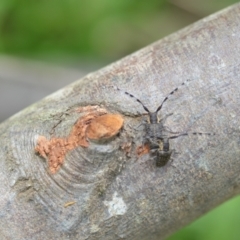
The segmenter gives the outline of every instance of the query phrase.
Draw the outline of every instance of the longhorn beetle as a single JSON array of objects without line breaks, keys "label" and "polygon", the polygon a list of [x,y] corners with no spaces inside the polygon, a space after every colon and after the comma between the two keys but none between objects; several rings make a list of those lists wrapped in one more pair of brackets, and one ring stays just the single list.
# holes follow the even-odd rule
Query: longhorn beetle
[{"label": "longhorn beetle", "polygon": [[214,135],[210,133],[192,132],[191,133],[185,132],[174,132],[168,131],[171,133],[177,135],[168,136],[162,132],[165,130],[164,124],[167,118],[172,115],[172,113],[167,115],[163,119],[158,118],[158,113],[162,108],[163,104],[168,100],[171,95],[178,91],[179,87],[183,86],[187,82],[191,80],[186,80],[167,95],[162,102],[155,112],[151,112],[139,99],[130,93],[122,90],[117,87],[115,88],[119,91],[121,91],[132,98],[133,98],[142,105],[143,109],[147,112],[149,118],[147,123],[145,123],[145,143],[149,144],[150,150],[151,155],[152,155],[156,162],[156,167],[161,167],[165,165],[170,159],[173,152],[170,148],[169,140],[177,138],[181,136],[185,136],[189,134],[200,135]]}]

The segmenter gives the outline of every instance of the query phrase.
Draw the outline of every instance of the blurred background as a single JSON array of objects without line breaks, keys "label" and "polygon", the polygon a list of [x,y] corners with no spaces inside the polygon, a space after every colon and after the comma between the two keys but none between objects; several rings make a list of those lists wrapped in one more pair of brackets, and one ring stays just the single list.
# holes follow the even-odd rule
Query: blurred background
[{"label": "blurred background", "polygon": [[[17,112],[62,87],[82,77],[88,73],[96,70],[133,52],[200,19],[239,1],[236,0],[209,1],[187,0],[122,0],[118,1],[108,0],[13,0],[0,0],[0,122]],[[240,240],[240,216],[239,212],[240,198],[235,198],[209,213],[204,217],[172,236],[168,240],[196,240],[220,239]]]}]

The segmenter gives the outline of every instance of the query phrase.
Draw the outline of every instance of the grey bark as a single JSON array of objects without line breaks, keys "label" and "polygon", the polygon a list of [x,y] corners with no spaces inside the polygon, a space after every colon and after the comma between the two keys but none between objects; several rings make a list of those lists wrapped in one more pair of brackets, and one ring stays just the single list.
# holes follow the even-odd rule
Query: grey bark
[{"label": "grey bark", "polygon": [[[70,85],[22,111],[0,125],[1,184],[0,191],[0,232],[1,239],[102,239],[106,240],[111,239],[163,239],[221,203],[238,194],[240,189],[240,110],[239,106],[240,94],[239,78],[240,74],[240,3],[202,20],[139,51]],[[46,161],[33,151],[39,134],[50,138],[50,132],[55,129],[54,136],[66,136],[79,116],[75,109],[88,105],[102,105],[110,112],[123,114],[125,121],[124,126],[120,134],[109,142],[101,143],[91,143],[88,148],[77,147],[66,155],[64,165],[56,175],[48,174]],[[162,117],[172,112],[174,114],[166,120],[166,127],[174,131],[195,131],[216,133],[214,136],[191,136],[170,140],[171,148],[175,150],[171,161],[165,167],[157,168],[149,153],[138,157],[135,151],[144,139],[144,133],[141,126],[143,109],[138,102],[111,87],[116,86],[135,95],[151,110],[155,110],[167,94],[187,79],[193,80],[169,98],[161,111]],[[128,155],[120,148],[124,143],[132,143],[132,150]],[[73,201],[77,203],[65,208],[64,203]]]}]

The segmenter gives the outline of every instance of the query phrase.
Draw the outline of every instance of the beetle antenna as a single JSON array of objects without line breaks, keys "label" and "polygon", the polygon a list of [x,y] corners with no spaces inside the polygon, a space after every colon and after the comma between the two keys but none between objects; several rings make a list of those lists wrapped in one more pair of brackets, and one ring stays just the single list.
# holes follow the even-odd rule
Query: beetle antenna
[{"label": "beetle antenna", "polygon": [[168,94],[164,99],[160,106],[157,108],[156,112],[160,111],[164,103],[168,100],[170,96],[174,94],[174,93],[178,91],[179,88],[187,83],[188,82],[192,80],[188,79],[182,83]]},{"label": "beetle antenna", "polygon": [[120,91],[129,96],[132,98],[133,98],[142,105],[142,106],[146,112],[150,113],[149,109],[136,97],[130,93],[120,89],[121,88],[116,87],[117,90]]}]

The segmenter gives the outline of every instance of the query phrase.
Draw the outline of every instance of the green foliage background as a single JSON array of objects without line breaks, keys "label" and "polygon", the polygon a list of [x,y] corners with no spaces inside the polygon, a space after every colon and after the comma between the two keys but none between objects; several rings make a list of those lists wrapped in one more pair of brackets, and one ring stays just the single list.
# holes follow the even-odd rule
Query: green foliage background
[{"label": "green foliage background", "polygon": [[[0,54],[16,55],[31,58],[61,62],[91,61],[105,61],[110,62],[124,56],[149,44],[199,19],[231,4],[238,1],[230,0],[219,1],[175,0],[168,1],[164,0],[120,0],[116,1],[112,0],[0,0]],[[169,238],[169,240],[226,240],[236,240],[240,239],[240,230],[239,226],[240,220],[240,198],[238,197],[224,204]]]},{"label": "green foliage background", "polygon": [[110,0],[0,0],[0,52],[8,54],[17,55],[40,59],[51,59],[55,61],[71,59],[73,61],[79,59],[106,60],[110,62],[124,56],[165,36],[199,19],[231,4],[237,0],[209,1],[205,0],[201,1],[193,0],[123,0],[118,1]]},{"label": "green foliage background", "polygon": [[240,240],[240,229],[239,225],[240,221],[240,198],[239,196],[223,204],[205,215],[198,220],[174,234],[174,235],[168,238],[168,240]]},{"label": "green foliage background", "polygon": [[164,6],[164,0],[147,2],[142,0],[123,0],[119,1],[105,0],[42,0],[38,1],[24,0],[1,0],[0,5],[0,51],[6,53],[23,55],[32,57],[53,56],[64,58],[66,57],[79,58],[87,57],[98,58],[117,58],[148,44],[149,39],[157,39],[151,27],[147,26],[159,13]]}]

